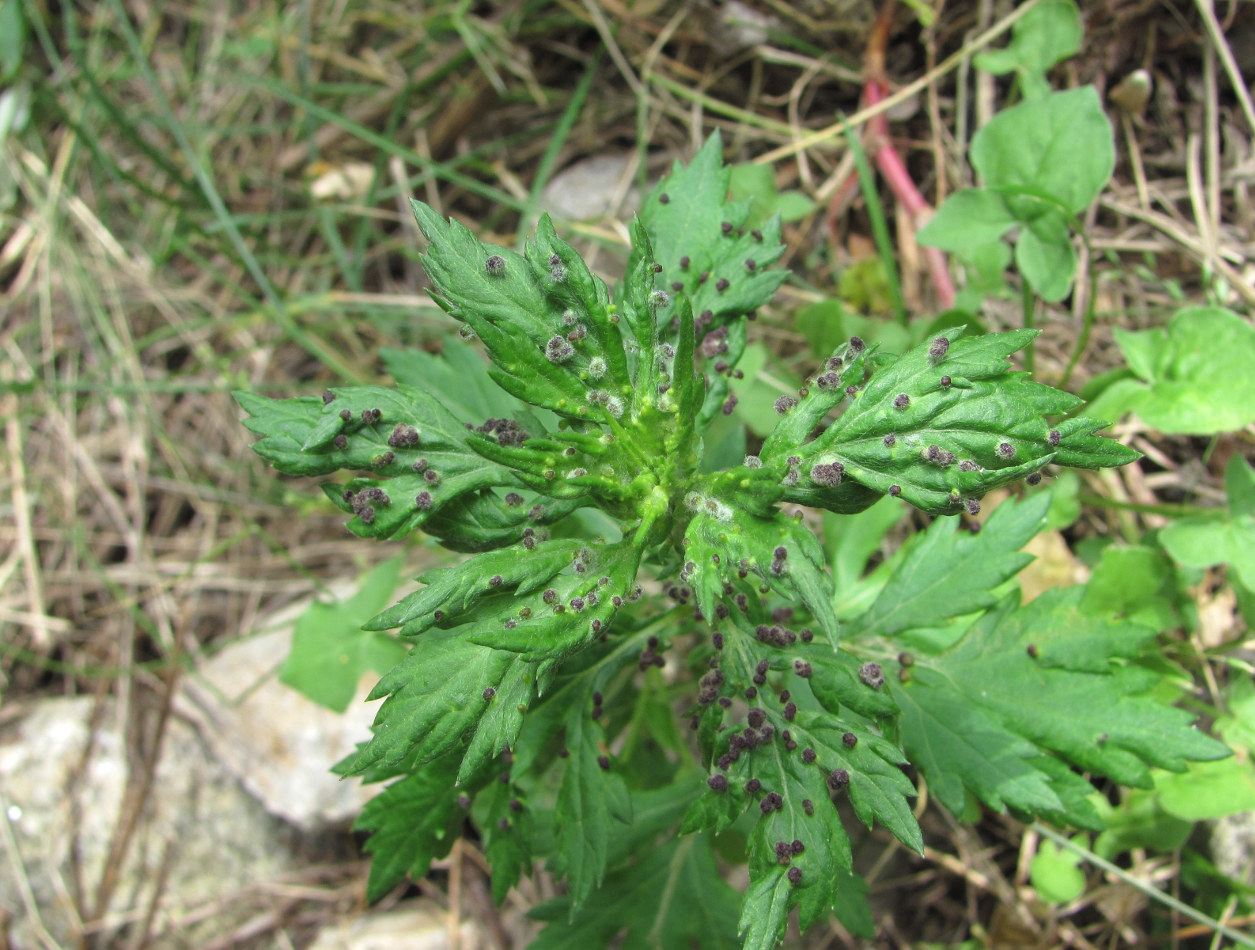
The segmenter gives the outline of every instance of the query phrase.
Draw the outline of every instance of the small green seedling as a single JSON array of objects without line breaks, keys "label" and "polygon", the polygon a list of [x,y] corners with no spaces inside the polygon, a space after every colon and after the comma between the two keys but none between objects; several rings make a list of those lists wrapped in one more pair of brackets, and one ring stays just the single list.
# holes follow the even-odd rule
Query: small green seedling
[{"label": "small green seedling", "polygon": [[[1226,752],[1153,694],[1158,674],[1135,661],[1154,648],[1155,630],[1081,608],[1081,590],[1053,591],[1022,607],[1010,581],[1028,559],[1018,551],[1045,523],[1047,495],[1001,504],[980,530],[956,532],[957,518],[939,518],[900,552],[886,584],[843,624],[835,615],[833,579],[806,510],[855,515],[888,496],[933,515],[978,517],[986,492],[1040,479],[1047,466],[1095,468],[1129,463],[1137,453],[1094,433],[1100,423],[1073,414],[1081,400],[1031,380],[1008,361],[1035,336],[1032,330],[976,335],[957,326],[896,357],[855,337],[841,343],[798,390],[772,400],[774,426],[752,453],[723,466],[707,465],[705,437],[735,409],[749,322],[785,279],[778,217],[747,228],[748,202],[730,202],[719,136],[655,187],[634,225],[625,281],[612,292],[543,218],[523,254],[482,243],[466,228],[415,202],[434,299],[486,351],[499,395],[492,417],[459,418],[455,377],[433,371],[430,385],[333,387],[320,396],[276,400],[238,393],[259,453],[288,475],[350,474],[326,492],[359,537],[398,538],[418,529],[469,559],[422,575],[422,587],[365,625],[369,631],[397,631],[411,651],[378,682],[374,735],[336,767],[340,774],[388,784],[357,822],[374,857],[368,890],[374,900],[448,851],[470,818],[492,868],[497,900],[541,859],[567,882],[564,896],[538,908],[540,948],[608,946],[622,932],[627,946],[772,948],[795,907],[804,929],[836,912],[858,933],[871,927],[844,820],[881,824],[914,851],[923,848],[908,763],[925,776],[935,798],[958,815],[980,802],[1019,815],[1098,830],[1087,775],[1145,787],[1155,766],[1176,771]],[[715,857],[749,863],[749,888],[743,898],[720,880]]]}]

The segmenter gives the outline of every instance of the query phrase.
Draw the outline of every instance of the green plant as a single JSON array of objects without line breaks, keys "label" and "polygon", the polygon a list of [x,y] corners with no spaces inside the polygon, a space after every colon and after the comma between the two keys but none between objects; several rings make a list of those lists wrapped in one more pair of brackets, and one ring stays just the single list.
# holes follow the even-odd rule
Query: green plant
[{"label": "green plant", "polygon": [[[778,218],[746,231],[749,202],[730,203],[718,135],[654,189],[634,226],[625,282],[612,294],[543,218],[523,254],[480,243],[470,231],[415,202],[434,299],[485,347],[498,390],[488,419],[460,419],[452,408],[478,392],[473,373],[448,374],[430,356],[430,386],[332,388],[321,396],[276,400],[239,392],[259,453],[289,475],[359,474],[326,491],[360,537],[395,538],[419,528],[470,559],[421,576],[424,586],[366,624],[369,631],[395,630],[414,647],[371,694],[382,702],[372,738],[337,766],[338,773],[391,783],[366,808],[357,826],[370,832],[372,900],[447,851],[470,813],[490,861],[498,900],[541,857],[569,883],[566,895],[539,908],[541,948],[603,946],[626,928],[628,946],[774,946],[795,906],[803,929],[833,913],[864,933],[869,921],[842,816],[883,825],[914,850],[924,845],[910,805],[909,761],[947,808],[962,815],[979,803],[1098,831],[1085,773],[1146,787],[1153,766],[1177,771],[1226,751],[1156,697],[1155,630],[1082,605],[1082,590],[1055,591],[1021,607],[1012,579],[1028,558],[1017,552],[1045,523],[1047,495],[1001,504],[977,534],[944,517],[908,542],[854,604],[842,600],[803,508],[825,508],[860,526],[841,550],[840,576],[856,579],[889,522],[860,515],[886,497],[936,515],[977,515],[986,492],[1021,481],[1037,484],[1046,465],[1092,468],[1127,463],[1137,453],[1093,434],[1099,423],[1073,414],[1080,401],[1013,370],[1007,359],[1035,336],[1031,330],[970,336],[957,326],[896,357],[854,338],[842,343],[798,393],[775,399],[776,424],[755,454],[716,465],[726,442],[703,442],[735,407],[748,322],[786,277],[766,268],[782,254]],[[718,879],[716,856],[749,863],[750,885],[743,901]]]},{"label": "green plant", "polygon": [[919,234],[920,243],[963,255],[972,260],[985,283],[989,282],[988,268],[1002,269],[995,249],[1003,237],[1014,230],[1015,261],[1020,274],[1043,299],[1053,303],[1063,299],[1070,290],[1077,263],[1069,236],[1079,213],[1091,204],[1110,178],[1114,165],[1113,132],[1094,87],[1083,87],[1029,100],[1001,111],[974,135],[969,156],[984,185],[959,191],[946,200]]}]

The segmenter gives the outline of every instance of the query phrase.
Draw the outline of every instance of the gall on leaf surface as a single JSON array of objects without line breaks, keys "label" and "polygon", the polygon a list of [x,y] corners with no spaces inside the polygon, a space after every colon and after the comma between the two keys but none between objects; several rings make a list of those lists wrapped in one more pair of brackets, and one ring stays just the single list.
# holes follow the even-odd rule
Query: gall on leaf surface
[{"label": "gall on leaf surface", "polygon": [[[1037,331],[1020,330],[966,337],[961,328],[947,331],[950,343],[942,360],[931,359],[929,341],[896,358],[868,350],[857,354],[852,369],[862,368],[866,376],[845,390],[851,367],[842,372],[840,385],[809,385],[807,395],[783,418],[762,452],[763,462],[781,474],[786,500],[842,512],[864,509],[883,494],[897,495],[925,511],[941,514],[962,512],[965,500],[1022,479],[1063,456],[1072,467],[1108,467],[1126,463],[1140,456],[1115,441],[1091,435],[1104,424],[1077,416],[1052,425],[1045,417],[1070,413],[1082,402],[1076,397],[1028,379],[1025,373],[1012,370],[1007,358],[1032,340]],[[816,465],[839,465],[842,477],[836,487],[816,481],[811,473]],[[840,415],[811,439],[807,436],[835,410]],[[850,361],[848,348],[833,355]],[[1052,444],[1051,430],[1060,433],[1059,445]],[[796,466],[787,465],[789,456],[800,459]]]}]

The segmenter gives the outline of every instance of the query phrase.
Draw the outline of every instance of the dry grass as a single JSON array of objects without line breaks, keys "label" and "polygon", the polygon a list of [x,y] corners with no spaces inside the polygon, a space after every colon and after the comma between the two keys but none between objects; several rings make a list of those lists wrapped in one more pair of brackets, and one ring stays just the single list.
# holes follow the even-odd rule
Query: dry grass
[{"label": "dry grass", "polygon": [[[286,5],[111,2],[48,11],[33,2],[26,72],[36,91],[30,128],[2,143],[13,196],[0,218],[0,393],[4,424],[0,686],[7,701],[53,694],[113,694],[134,723],[159,718],[178,677],[203,653],[253,629],[260,614],[389,555],[397,546],[344,545],[344,530],[307,484],[284,484],[251,454],[229,391],[309,392],[332,380],[374,378],[380,346],[437,346],[447,326],[426,302],[404,199],[412,193],[508,242],[533,219],[546,178],[581,157],[631,149],[639,178],[721,128],[733,159],[771,159],[779,187],[801,189],[827,209],[851,169],[837,117],[858,111],[863,45],[875,11],[863,1],[753,4],[771,28],[740,42],[712,5],[528,0],[481,6],[323,0]],[[1110,88],[1138,67],[1152,72],[1155,88],[1144,115],[1118,113],[1118,176],[1088,218],[1087,278],[1069,305],[1039,315],[1038,369],[1047,379],[1063,377],[1091,294],[1097,326],[1069,381],[1073,389],[1118,363],[1109,327],[1150,327],[1182,300],[1253,303],[1251,104],[1235,92],[1229,35],[1251,37],[1252,9],[1233,3],[1218,30],[1207,2],[1087,2],[1087,50],[1059,70],[1058,81]],[[964,829],[930,808],[925,817],[935,848],[926,861],[872,873],[875,892],[927,901],[927,918],[882,914],[889,943],[958,939],[982,929],[1015,945],[1112,946],[1137,935],[1147,918],[1107,913],[1104,892],[1120,885],[1096,881],[1085,904],[1059,914],[1029,903],[1021,829],[996,821]],[[927,30],[903,11],[886,55],[890,78],[905,88],[889,125],[923,191],[935,202],[966,180],[966,140],[1000,103],[1004,89],[970,67],[970,55],[1009,25],[1009,4],[944,2]],[[789,261],[801,279],[766,319],[763,338],[782,351],[796,345],[789,314],[798,301],[834,293],[836,275],[867,242],[866,213],[834,207],[788,229]],[[1225,440],[1201,467],[1195,444],[1127,431],[1154,462],[1090,481],[1095,497],[1145,505],[1216,495],[1226,455],[1250,449],[1250,436]],[[890,206],[908,303],[924,314],[934,305],[906,220]],[[353,163],[370,168],[365,186],[336,201],[310,199],[311,176]],[[1136,537],[1156,516],[1102,507],[1086,513],[1091,529]],[[622,231],[610,220],[578,226],[609,264]],[[159,755],[159,731],[134,729],[141,772]],[[986,317],[1013,326],[1020,313],[994,304]],[[586,70],[592,78],[585,100],[574,94]],[[836,930],[820,945],[849,945]]]}]

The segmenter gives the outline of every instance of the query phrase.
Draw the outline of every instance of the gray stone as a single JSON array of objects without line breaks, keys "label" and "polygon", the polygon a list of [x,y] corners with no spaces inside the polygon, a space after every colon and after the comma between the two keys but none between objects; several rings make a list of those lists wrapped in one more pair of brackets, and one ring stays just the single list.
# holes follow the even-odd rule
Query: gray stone
[{"label": "gray stone", "polygon": [[[378,704],[365,704],[365,697],[378,678],[373,672],[363,677],[354,701],[343,715],[324,708],[278,680],[278,671],[290,648],[292,626],[312,601],[304,600],[272,616],[263,627],[269,632],[232,642],[219,653],[199,664],[176,698],[175,710],[196,724],[213,753],[271,813],[310,833],[351,822],[381,786],[362,786],[360,782],[341,779],[328,771],[333,764],[367,739]],[[357,589],[358,581],[331,586],[336,597],[351,595]]]},{"label": "gray stone", "polygon": [[541,207],[557,218],[575,221],[595,219],[621,211],[617,199],[624,194],[622,208],[630,209],[639,206],[639,192],[624,179],[631,174],[631,153],[615,153],[589,157],[567,167],[554,176],[542,192]]},{"label": "gray stone", "polygon": [[[432,902],[420,901],[397,910],[363,915],[321,930],[309,950],[453,950],[447,913]],[[472,921],[465,918],[459,921],[457,950],[486,950],[493,945],[482,929]]]},{"label": "gray stone", "polygon": [[[94,699],[84,697],[38,700],[0,733],[0,798],[8,824],[0,849],[0,909],[10,918],[9,939],[18,950],[42,948],[49,938],[63,945],[76,945],[82,928],[73,898],[76,860],[88,908],[92,906],[119,824],[127,789],[140,778],[130,771],[126,738],[115,722],[116,708],[107,701],[93,726]],[[208,753],[193,729],[176,718],[170,718],[148,798],[118,872],[118,882],[96,937],[101,945],[111,944],[110,935],[139,921],[154,907],[150,946],[158,948],[202,943],[208,927],[218,934],[258,908],[238,899],[208,915],[192,912],[297,867],[286,827],[268,815]]]}]

